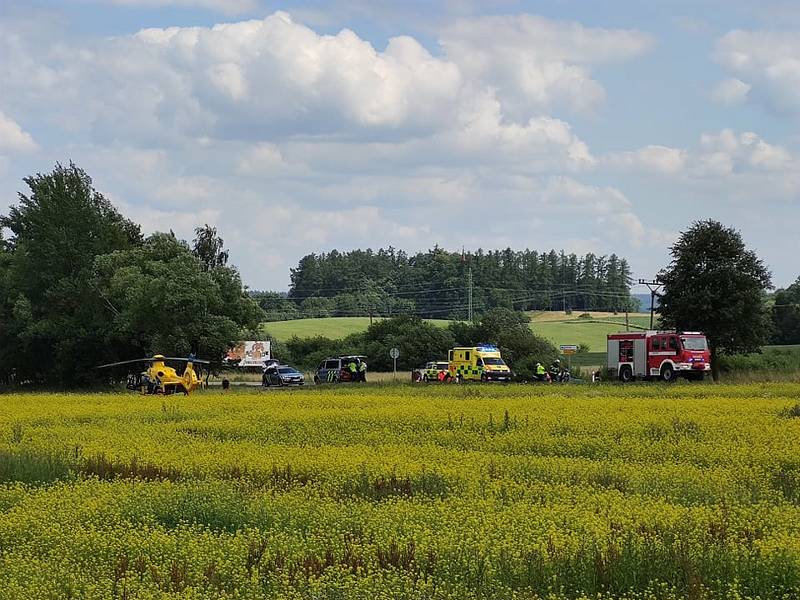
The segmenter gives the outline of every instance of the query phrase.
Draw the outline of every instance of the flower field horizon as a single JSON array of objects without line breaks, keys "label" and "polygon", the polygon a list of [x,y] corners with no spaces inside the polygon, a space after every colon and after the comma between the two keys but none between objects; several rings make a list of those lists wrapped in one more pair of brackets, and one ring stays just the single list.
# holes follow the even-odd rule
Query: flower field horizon
[{"label": "flower field horizon", "polygon": [[10,600],[38,598],[378,598],[717,599],[796,599],[800,591],[800,384],[716,385],[624,386],[342,386],[273,393],[208,391],[190,396],[151,397],[121,394],[13,394],[0,397],[0,597]]}]

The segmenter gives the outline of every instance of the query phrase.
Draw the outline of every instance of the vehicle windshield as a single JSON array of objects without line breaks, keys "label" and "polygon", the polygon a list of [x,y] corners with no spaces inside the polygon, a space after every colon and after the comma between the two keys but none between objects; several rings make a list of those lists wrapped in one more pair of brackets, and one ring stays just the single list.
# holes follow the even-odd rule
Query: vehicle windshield
[{"label": "vehicle windshield", "polygon": [[707,342],[705,337],[687,337],[681,339],[685,349],[690,350],[695,350],[702,351],[707,350]]},{"label": "vehicle windshield", "polygon": [[440,362],[435,364],[438,369],[446,370],[449,369],[449,363],[447,362]]},{"label": "vehicle windshield", "polygon": [[282,374],[294,374],[298,372],[294,369],[289,367],[283,367],[285,368],[280,368],[279,371]]},{"label": "vehicle windshield", "polygon": [[497,366],[503,366],[505,365],[504,361],[500,358],[492,357],[484,357],[483,360],[484,364],[488,365]]}]

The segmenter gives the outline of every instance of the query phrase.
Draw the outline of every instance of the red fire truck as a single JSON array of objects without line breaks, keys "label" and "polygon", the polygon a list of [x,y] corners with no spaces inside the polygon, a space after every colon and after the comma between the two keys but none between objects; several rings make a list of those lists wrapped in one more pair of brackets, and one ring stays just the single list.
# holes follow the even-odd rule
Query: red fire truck
[{"label": "red fire truck", "polygon": [[607,340],[607,366],[621,381],[626,382],[639,378],[643,379],[656,378],[670,382],[675,380],[679,376],[700,380],[711,371],[710,354],[706,336],[698,332],[648,331],[609,334]]}]

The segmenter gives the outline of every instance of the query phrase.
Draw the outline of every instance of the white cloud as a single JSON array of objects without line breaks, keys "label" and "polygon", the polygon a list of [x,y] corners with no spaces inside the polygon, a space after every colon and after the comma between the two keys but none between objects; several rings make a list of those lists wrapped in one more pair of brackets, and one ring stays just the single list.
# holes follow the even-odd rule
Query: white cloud
[{"label": "white cloud", "polygon": [[[797,167],[798,161],[786,148],[776,145],[771,145],[752,132],[746,132],[738,134],[731,130],[727,129],[717,134],[703,134],[700,140],[699,165],[698,173],[729,173],[750,171],[773,172],[786,171]],[[710,168],[704,170],[704,165]]]},{"label": "white cloud", "polygon": [[605,93],[590,71],[595,64],[637,57],[653,43],[649,37],[635,32],[600,30],[528,16],[463,20],[441,34],[441,47],[431,51],[410,36],[393,37],[381,50],[348,29],[324,36],[279,12],[266,18],[212,26],[147,29],[130,36],[72,41],[55,33],[0,24],[0,76],[9,110],[23,122],[44,123],[51,133],[47,160],[72,158],[95,177],[95,183],[148,231],[170,229],[190,238],[193,227],[208,222],[218,227],[246,281],[257,287],[282,287],[291,265],[304,253],[326,249],[393,244],[413,251],[441,245],[561,247],[581,230],[600,248],[643,248],[656,234],[643,221],[635,204],[613,185],[595,186],[577,180],[602,164],[557,109],[591,110]]},{"label": "white cloud", "polygon": [[625,170],[652,172],[664,174],[673,174],[681,172],[686,167],[686,152],[680,149],[655,145],[650,145],[637,150],[614,154],[604,157],[604,163],[614,168]]},{"label": "white cloud", "polygon": [[642,54],[653,45],[652,37],[637,31],[588,28],[576,23],[557,22],[533,15],[483,17],[462,19],[443,31],[440,41],[448,57],[456,63],[468,79],[496,89],[506,112],[517,118],[529,114],[529,110],[548,111],[557,106],[565,106],[573,110],[584,111],[593,107],[605,97],[602,85],[591,78],[589,68],[595,64],[629,59]]},{"label": "white cloud", "polygon": [[382,53],[348,29],[333,35],[321,35],[295,22],[285,13],[276,13],[262,20],[219,25],[209,28],[144,29],[132,38],[118,42],[152,63],[147,68],[159,74],[156,79],[175,83],[160,86],[161,101],[174,104],[190,101],[209,116],[210,134],[222,137],[271,136],[281,132],[323,134],[350,132],[355,128],[396,130],[402,128],[430,130],[447,123],[461,92],[461,76],[456,64],[434,57],[415,40],[406,36],[392,38]]},{"label": "white cloud", "polygon": [[754,132],[736,132],[730,129],[725,129],[717,133],[703,133],[696,147],[685,149],[672,148],[661,146],[649,146],[633,151],[608,155],[601,158],[600,163],[614,169],[650,174],[657,174],[690,178],[722,178],[743,175],[776,174],[793,175],[800,165],[800,158],[783,146],[768,143]]},{"label": "white cloud", "polygon": [[22,129],[18,123],[0,111],[0,152],[30,152],[37,149],[37,145],[30,134]]},{"label": "white cloud", "polygon": [[751,100],[760,101],[776,113],[794,115],[800,114],[800,31],[731,31],[716,42],[715,59],[746,85],[750,86],[748,96]]},{"label": "white cloud", "polygon": [[715,103],[726,105],[731,105],[740,104],[746,101],[752,86],[736,78],[731,78],[720,82],[712,89],[711,98]]}]

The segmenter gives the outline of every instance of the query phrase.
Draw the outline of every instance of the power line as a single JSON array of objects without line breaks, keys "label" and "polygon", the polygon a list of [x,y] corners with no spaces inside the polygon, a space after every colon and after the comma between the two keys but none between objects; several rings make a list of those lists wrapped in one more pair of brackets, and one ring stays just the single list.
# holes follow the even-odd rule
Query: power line
[{"label": "power line", "polygon": [[648,281],[643,279],[639,279],[638,284],[647,286],[651,293],[650,318],[650,329],[653,330],[655,296],[657,292],[664,284],[660,282],[657,277],[652,281]]}]

